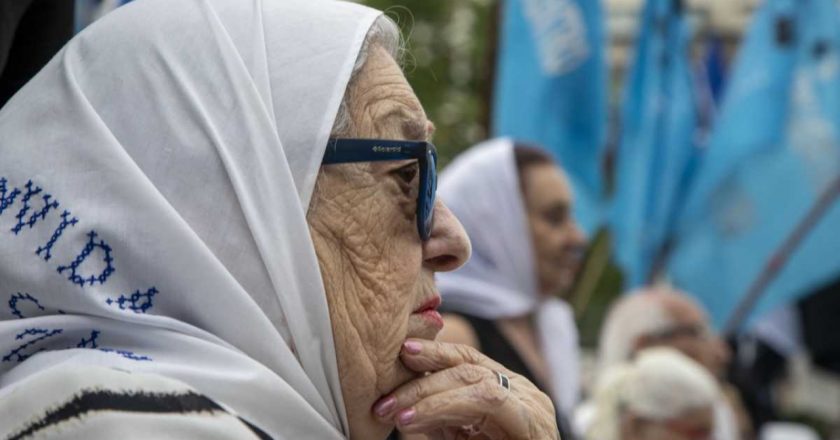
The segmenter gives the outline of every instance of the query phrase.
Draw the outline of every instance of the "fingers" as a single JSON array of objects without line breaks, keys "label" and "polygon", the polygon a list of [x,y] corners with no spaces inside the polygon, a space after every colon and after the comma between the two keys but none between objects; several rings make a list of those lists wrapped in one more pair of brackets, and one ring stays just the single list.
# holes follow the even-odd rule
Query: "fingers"
[{"label": "fingers", "polygon": [[403,364],[410,369],[417,372],[438,371],[464,364],[470,364],[479,365],[491,370],[509,372],[506,368],[482,354],[477,350],[466,345],[445,343],[418,339],[409,339],[403,345],[403,349],[400,355]]},{"label": "fingers", "polygon": [[418,379],[407,382],[380,400],[374,406],[374,414],[383,421],[389,421],[397,411],[410,407],[431,396],[451,390],[476,384],[482,381],[496,381],[496,374],[486,368],[472,364],[461,364]]},{"label": "fingers", "polygon": [[490,381],[485,380],[475,384],[435,394],[421,400],[411,407],[400,411],[396,414],[394,421],[398,429],[404,433],[424,433],[437,430],[472,425],[491,438],[528,438],[529,425],[527,414],[523,414],[522,407],[514,403],[507,391]]},{"label": "fingers", "polygon": [[[471,425],[479,429],[482,434],[492,439],[557,438],[556,420],[550,399],[530,382],[508,370],[471,347],[425,340],[409,339],[404,344],[400,356],[404,365],[411,370],[428,374],[401,386],[375,404],[372,412],[384,423],[394,423],[403,433],[422,433],[445,432],[447,436],[463,434],[462,426]],[[496,371],[508,375],[511,381],[510,391],[500,384]]]}]

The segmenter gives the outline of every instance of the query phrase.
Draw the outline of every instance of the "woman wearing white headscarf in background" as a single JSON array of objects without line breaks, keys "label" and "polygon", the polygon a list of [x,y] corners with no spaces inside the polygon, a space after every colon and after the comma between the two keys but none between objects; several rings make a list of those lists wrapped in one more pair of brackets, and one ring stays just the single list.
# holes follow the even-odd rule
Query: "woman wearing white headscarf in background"
[{"label": "woman wearing white headscarf in background", "polygon": [[[572,310],[559,296],[570,289],[579,266],[584,237],[573,218],[571,188],[564,173],[545,151],[534,147],[514,144],[511,139],[494,139],[478,145],[459,156],[441,174],[439,195],[461,221],[471,240],[473,252],[470,260],[459,270],[436,276],[444,302],[446,326],[439,339],[475,346],[487,355],[530,379],[551,395],[559,411],[567,414],[577,402],[579,393],[578,338]],[[564,424],[564,414],[560,414],[561,432]]]},{"label": "woman wearing white headscarf in background", "polygon": [[528,381],[471,349],[432,341],[442,325],[432,274],[456,268],[469,256],[469,243],[455,217],[435,198],[435,154],[428,139],[432,127],[394,59],[400,41],[395,26],[377,11],[349,3],[314,0],[139,0],[110,14],[77,36],[0,111],[0,296],[0,434],[4,438],[171,438],[378,439],[394,428],[442,439],[479,431],[488,438],[557,438],[551,401]]}]

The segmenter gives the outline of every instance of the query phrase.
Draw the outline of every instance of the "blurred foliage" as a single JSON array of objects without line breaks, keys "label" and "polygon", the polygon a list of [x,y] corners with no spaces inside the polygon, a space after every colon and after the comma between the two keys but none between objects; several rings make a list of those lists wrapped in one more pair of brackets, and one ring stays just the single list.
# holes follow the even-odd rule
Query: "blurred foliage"
[{"label": "blurred foliage", "polygon": [[623,280],[620,270],[611,260],[612,250],[612,239],[610,233],[605,229],[600,229],[591,240],[585,261],[571,294],[567,299],[572,305],[576,314],[581,346],[592,347],[597,346],[602,322],[612,303],[621,293]]},{"label": "blurred foliage", "polygon": [[437,129],[433,140],[438,149],[441,165],[445,166],[455,155],[472,145],[487,138],[493,72],[497,2],[493,0],[358,0],[358,2],[386,12],[401,28],[406,45],[403,67],[407,78]]}]

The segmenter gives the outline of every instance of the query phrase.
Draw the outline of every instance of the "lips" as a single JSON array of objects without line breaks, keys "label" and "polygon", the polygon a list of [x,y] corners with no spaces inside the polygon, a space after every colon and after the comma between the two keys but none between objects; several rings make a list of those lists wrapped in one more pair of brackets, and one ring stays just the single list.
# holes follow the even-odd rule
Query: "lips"
[{"label": "lips", "polygon": [[440,296],[437,294],[430,298],[418,308],[411,313],[420,313],[431,310],[436,310],[441,304],[442,300]]},{"label": "lips", "polygon": [[437,310],[441,303],[441,297],[437,294],[430,298],[418,308],[412,312],[412,315],[416,315],[420,317],[430,325],[438,329],[442,329],[444,325],[443,319],[441,315]]}]

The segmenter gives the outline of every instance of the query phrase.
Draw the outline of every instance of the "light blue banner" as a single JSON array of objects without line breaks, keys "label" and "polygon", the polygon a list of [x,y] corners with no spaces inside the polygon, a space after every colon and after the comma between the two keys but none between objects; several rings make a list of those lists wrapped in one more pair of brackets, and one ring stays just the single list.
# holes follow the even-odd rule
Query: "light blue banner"
[{"label": "light blue banner", "polygon": [[721,328],[748,294],[754,295],[755,303],[737,323],[740,327],[764,312],[787,303],[840,275],[840,206],[836,197],[840,194],[840,13],[834,0],[765,0],[755,17],[742,48],[707,153],[679,222],[679,240],[669,260],[668,272],[673,283],[698,297],[709,310],[714,323]]},{"label": "light blue banner", "polygon": [[500,37],[493,120],[494,136],[506,136],[539,144],[552,152],[570,176],[576,197],[575,216],[584,230],[591,234],[602,222],[602,208],[603,178],[601,169],[604,147],[606,119],[606,72],[604,62],[604,36],[600,1],[582,0],[505,0]]},{"label": "light blue banner", "polygon": [[664,254],[666,245],[692,176],[697,156],[698,120],[695,87],[689,55],[689,32],[681,2],[673,0],[648,0],[643,8],[633,62],[627,78],[622,110],[621,135],[616,168],[616,186],[610,220],[613,233],[616,259],[625,274],[625,288],[630,289],[646,283]]}]

